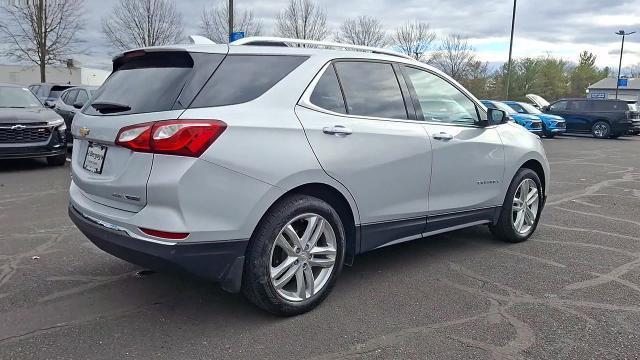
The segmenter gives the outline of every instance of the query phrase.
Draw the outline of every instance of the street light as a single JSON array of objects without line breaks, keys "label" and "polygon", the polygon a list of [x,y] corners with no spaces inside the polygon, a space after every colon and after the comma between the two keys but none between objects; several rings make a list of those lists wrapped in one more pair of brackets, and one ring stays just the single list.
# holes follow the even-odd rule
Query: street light
[{"label": "street light", "polygon": [[619,30],[621,31],[616,32],[616,35],[622,36],[622,42],[620,54],[620,60],[619,65],[618,74],[616,82],[616,99],[618,99],[621,72],[622,62],[624,47],[625,37],[637,33],[635,32],[636,31],[627,33],[623,30]]},{"label": "street light", "polygon": [[510,43],[508,63],[507,77],[506,96],[505,100],[509,100],[510,80],[511,76],[512,62],[512,54],[514,35],[516,12],[517,0],[514,0],[512,20],[511,28]]}]

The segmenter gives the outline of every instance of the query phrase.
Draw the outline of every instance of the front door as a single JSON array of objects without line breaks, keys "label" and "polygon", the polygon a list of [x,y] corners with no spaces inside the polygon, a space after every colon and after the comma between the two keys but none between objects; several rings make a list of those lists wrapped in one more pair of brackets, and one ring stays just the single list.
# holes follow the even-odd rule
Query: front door
[{"label": "front door", "polygon": [[486,127],[480,125],[481,116],[487,117],[473,100],[456,86],[436,74],[420,69],[407,66],[405,71],[425,122],[424,126],[431,139],[432,145],[432,174],[429,195],[429,217],[436,217],[446,214],[463,214],[470,211],[482,210],[501,205],[503,201],[502,195],[505,157],[502,141],[495,126]]}]

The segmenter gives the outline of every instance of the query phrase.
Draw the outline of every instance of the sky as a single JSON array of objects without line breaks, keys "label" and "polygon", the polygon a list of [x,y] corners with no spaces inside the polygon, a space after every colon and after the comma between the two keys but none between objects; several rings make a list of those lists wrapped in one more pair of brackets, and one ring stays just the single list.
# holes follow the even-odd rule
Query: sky
[{"label": "sky", "polygon": [[[617,68],[618,64],[621,38],[614,33],[621,29],[640,32],[640,0],[555,0],[551,1],[533,0],[518,0],[514,52],[515,57],[552,55],[576,62],[581,51],[588,50],[597,55],[597,66]],[[315,0],[326,12],[329,26],[334,32],[345,19],[362,15],[368,15],[381,19],[385,28],[390,32],[404,22],[417,20],[429,23],[433,31],[441,38],[450,34],[460,34],[467,37],[476,50],[478,58],[495,65],[507,61],[513,0],[485,0],[481,1],[463,0]],[[111,11],[117,0],[86,0],[87,24],[80,36],[84,41],[89,54],[76,57],[83,66],[109,68],[111,57],[118,52],[109,46],[101,32],[100,19]],[[256,17],[262,19],[264,35],[272,35],[277,14],[286,6],[289,0],[234,0],[236,11],[251,9]],[[221,0],[174,0],[183,17],[186,35],[198,34],[200,17],[204,8],[218,5]],[[626,38],[624,66],[640,64],[640,34]]]}]

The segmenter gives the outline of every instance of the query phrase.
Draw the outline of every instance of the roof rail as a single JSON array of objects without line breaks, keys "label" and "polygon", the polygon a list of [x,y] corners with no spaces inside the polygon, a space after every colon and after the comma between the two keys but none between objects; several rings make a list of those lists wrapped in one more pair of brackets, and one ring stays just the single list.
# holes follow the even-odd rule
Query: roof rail
[{"label": "roof rail", "polygon": [[276,37],[248,37],[240,39],[229,44],[232,45],[250,45],[273,46],[287,46],[287,44],[312,45],[320,47],[331,48],[339,48],[349,50],[356,50],[399,57],[415,61],[415,59],[409,56],[392,50],[358,45],[355,45],[333,42],[299,39]]}]

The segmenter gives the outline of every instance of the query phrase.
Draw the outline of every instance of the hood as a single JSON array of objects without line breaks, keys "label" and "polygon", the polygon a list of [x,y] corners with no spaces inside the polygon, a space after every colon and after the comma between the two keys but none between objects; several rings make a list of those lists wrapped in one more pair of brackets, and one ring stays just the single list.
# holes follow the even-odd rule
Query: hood
[{"label": "hood", "polygon": [[47,122],[62,119],[57,113],[50,109],[42,107],[36,108],[26,108],[22,109],[18,108],[0,108],[0,123],[7,124],[14,124],[37,123]]},{"label": "hood", "polygon": [[566,120],[560,116],[556,115],[548,114],[537,114],[538,117],[543,118],[547,120],[564,121]]},{"label": "hood", "polygon": [[549,106],[550,104],[547,100],[538,95],[534,94],[527,94],[526,97],[535,104],[541,109],[546,106]]},{"label": "hood", "polygon": [[540,119],[537,115],[523,114],[513,114],[512,116],[519,118],[523,120],[538,121],[540,121]]}]

